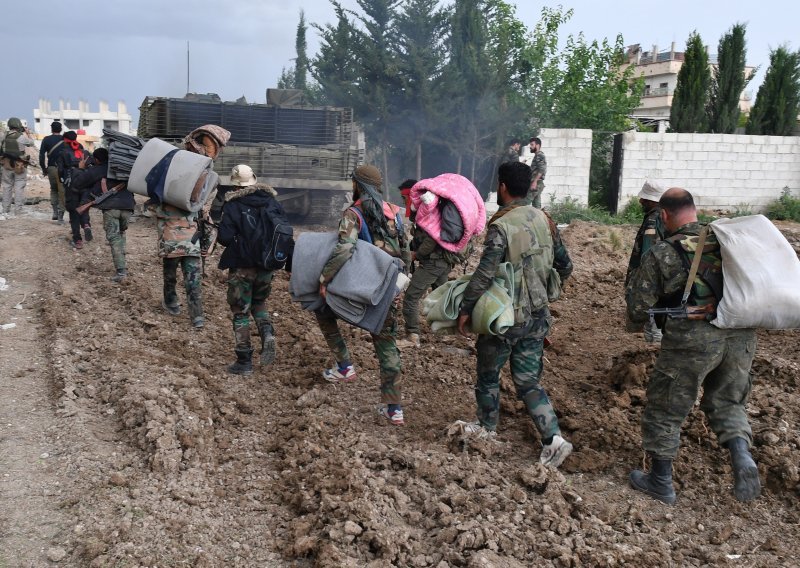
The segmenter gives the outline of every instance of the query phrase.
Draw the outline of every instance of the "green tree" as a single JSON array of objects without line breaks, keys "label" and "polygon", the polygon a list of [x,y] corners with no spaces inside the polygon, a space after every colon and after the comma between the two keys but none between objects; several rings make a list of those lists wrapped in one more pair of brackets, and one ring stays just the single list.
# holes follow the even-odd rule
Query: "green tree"
[{"label": "green tree", "polygon": [[789,51],[787,47],[782,46],[770,52],[770,64],[764,80],[757,93],[756,101],[751,111],[746,130],[747,134],[790,136],[797,125],[798,108],[800,104],[800,52]]},{"label": "green tree", "polygon": [[437,8],[438,0],[407,0],[396,19],[395,27],[396,37],[395,48],[399,77],[402,87],[399,103],[397,127],[393,131],[393,146],[401,148],[409,146],[414,155],[416,178],[422,178],[423,144],[432,134],[440,129],[441,99],[439,92],[441,77],[446,60],[443,36],[447,23],[447,11]]},{"label": "green tree", "polygon": [[706,108],[709,95],[709,89],[711,78],[709,66],[708,55],[699,35],[695,30],[690,36],[687,42],[684,62],[679,72],[670,113],[670,129],[674,132],[707,132],[707,121]]},{"label": "green tree", "polygon": [[709,131],[717,133],[734,133],[738,125],[740,112],[739,103],[742,92],[754,76],[755,71],[746,72],[746,24],[737,23],[725,34],[720,38],[718,49],[718,61],[713,70],[710,91],[709,107],[708,111]]},{"label": "green tree", "polygon": [[331,0],[337,19],[336,25],[328,24],[324,25],[312,24],[318,31],[320,36],[320,49],[311,66],[311,73],[320,87],[321,103],[356,108],[362,104],[356,88],[357,72],[357,61],[358,39],[353,22],[350,18],[351,13],[345,9],[336,0]]}]

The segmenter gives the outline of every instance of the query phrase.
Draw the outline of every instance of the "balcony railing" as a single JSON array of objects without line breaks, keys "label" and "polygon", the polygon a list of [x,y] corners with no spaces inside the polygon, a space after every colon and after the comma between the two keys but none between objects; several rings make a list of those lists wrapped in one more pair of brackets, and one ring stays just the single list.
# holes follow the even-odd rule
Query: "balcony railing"
[{"label": "balcony railing", "polygon": [[670,91],[668,87],[660,87],[658,88],[653,88],[646,90],[643,96],[647,97],[666,96],[670,94]]}]

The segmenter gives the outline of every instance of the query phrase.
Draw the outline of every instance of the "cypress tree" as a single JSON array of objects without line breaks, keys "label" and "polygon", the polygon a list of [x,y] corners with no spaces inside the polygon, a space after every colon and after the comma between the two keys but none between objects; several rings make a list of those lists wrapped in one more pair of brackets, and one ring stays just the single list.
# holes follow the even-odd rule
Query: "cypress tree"
[{"label": "cypress tree", "polygon": [[739,103],[742,92],[753,76],[755,72],[745,73],[746,59],[746,41],[745,37],[746,25],[737,23],[724,35],[720,39],[718,47],[718,63],[714,69],[711,84],[709,111],[709,128],[711,132],[720,133],[733,133],[738,125],[740,112]]},{"label": "cypress tree", "polygon": [[690,36],[687,42],[684,62],[679,72],[670,113],[670,129],[674,132],[707,132],[707,126],[706,105],[708,100],[711,75],[709,68],[708,56],[699,34],[695,31]]},{"label": "cypress tree", "polygon": [[798,108],[800,104],[800,52],[791,52],[784,45],[770,52],[770,64],[763,83],[758,90],[756,101],[752,109],[746,130],[747,134],[790,136],[797,125]]},{"label": "cypress tree", "polygon": [[300,20],[297,27],[296,36],[296,54],[294,76],[294,88],[305,91],[307,88],[307,76],[308,64],[306,35],[307,27],[303,9],[300,12]]}]

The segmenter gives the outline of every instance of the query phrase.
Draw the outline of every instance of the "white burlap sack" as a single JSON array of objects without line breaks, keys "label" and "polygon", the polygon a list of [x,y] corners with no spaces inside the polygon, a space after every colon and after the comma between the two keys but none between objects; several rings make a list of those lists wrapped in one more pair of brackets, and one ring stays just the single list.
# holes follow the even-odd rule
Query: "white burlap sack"
[{"label": "white burlap sack", "polygon": [[800,262],[792,247],[772,222],[761,214],[730,219],[722,219],[712,222],[711,226],[721,246],[724,286],[723,297],[717,308],[717,318],[710,323],[720,328],[748,328],[787,329],[800,328]]}]

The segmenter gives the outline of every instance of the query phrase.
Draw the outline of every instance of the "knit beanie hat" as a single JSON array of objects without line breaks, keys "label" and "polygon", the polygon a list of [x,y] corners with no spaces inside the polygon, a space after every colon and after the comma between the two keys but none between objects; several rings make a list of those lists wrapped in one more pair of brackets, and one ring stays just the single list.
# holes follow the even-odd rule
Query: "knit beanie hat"
[{"label": "knit beanie hat", "polygon": [[362,165],[357,167],[356,167],[352,175],[354,179],[355,179],[363,184],[378,188],[382,185],[382,176],[380,170],[372,165]]}]

